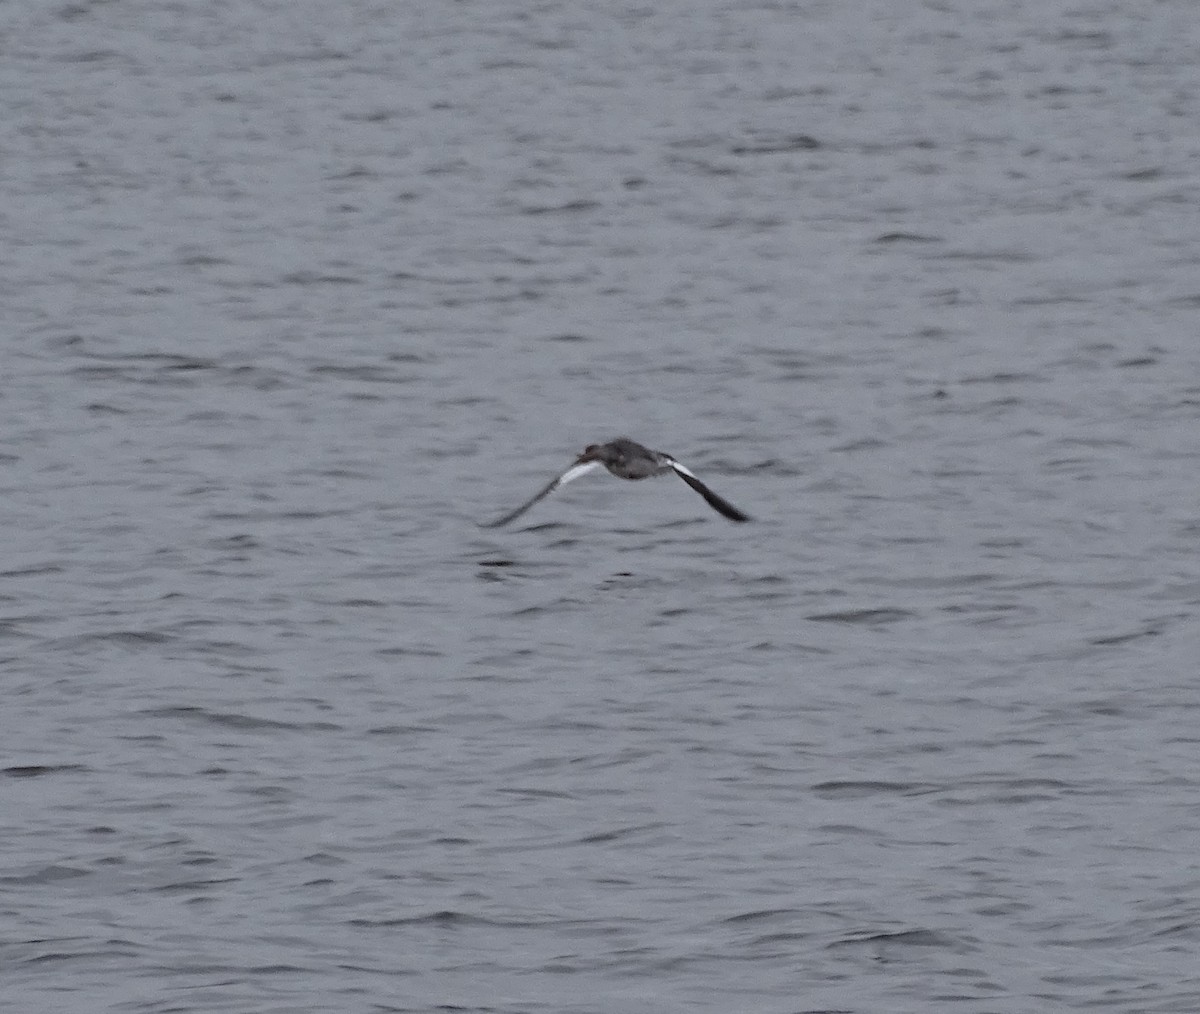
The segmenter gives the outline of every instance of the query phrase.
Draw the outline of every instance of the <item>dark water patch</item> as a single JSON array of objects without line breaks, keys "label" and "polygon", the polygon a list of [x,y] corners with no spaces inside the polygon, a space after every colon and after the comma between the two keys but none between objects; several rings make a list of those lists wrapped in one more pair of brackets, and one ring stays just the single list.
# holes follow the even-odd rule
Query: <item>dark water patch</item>
[{"label": "dark water patch", "polygon": [[802,1008],[788,1013],[790,1014],[859,1014],[859,1012],[850,1008],[843,1008],[822,1007],[818,1008]]},{"label": "dark water patch", "polygon": [[86,766],[75,764],[60,764],[56,765],[18,765],[0,768],[0,776],[23,779],[38,777],[45,775],[67,772],[77,772],[89,770]]},{"label": "dark water patch", "polygon": [[844,800],[870,797],[879,795],[920,796],[943,791],[943,787],[926,783],[879,781],[838,781],[823,782],[812,786],[812,791],[823,798]]},{"label": "dark water patch", "polygon": [[917,614],[907,610],[896,608],[875,608],[871,609],[846,610],[820,614],[810,614],[804,618],[816,622],[831,622],[871,626],[884,625],[915,618]]},{"label": "dark water patch", "polygon": [[0,578],[11,578],[63,573],[64,569],[59,563],[44,563],[10,570],[0,571]]},{"label": "dark water patch", "polygon": [[385,364],[376,363],[368,365],[347,365],[328,363],[312,364],[308,369],[309,374],[315,377],[329,377],[366,383],[399,385],[412,383],[420,379],[420,375],[412,373],[399,373]]},{"label": "dark water patch", "polygon": [[972,262],[1002,264],[1023,264],[1037,261],[1040,255],[1030,251],[1013,249],[976,250],[958,249],[928,255],[934,259],[961,262]]},{"label": "dark water patch", "polygon": [[1088,643],[1099,646],[1108,646],[1122,644],[1127,642],[1161,635],[1162,629],[1158,627],[1148,627],[1138,630],[1107,635],[1090,639]]},{"label": "dark water patch", "polygon": [[1023,604],[986,601],[974,601],[976,602],[958,603],[939,607],[939,611],[945,614],[965,617],[968,623],[977,626],[993,626],[1018,627],[1037,617],[1037,610]]},{"label": "dark water patch", "polygon": [[180,266],[201,268],[214,267],[230,267],[235,262],[228,258],[207,252],[198,251],[191,253],[182,253],[179,257],[177,262]]},{"label": "dark water patch", "polygon": [[57,864],[52,864],[38,868],[27,874],[14,874],[0,875],[0,884],[11,885],[45,885],[54,884],[68,880],[73,880],[89,876],[90,871],[80,868]]},{"label": "dark water patch", "polygon": [[1139,169],[1122,171],[1116,174],[1114,178],[1134,182],[1149,182],[1161,179],[1167,174],[1164,166],[1154,166]]},{"label": "dark water patch", "polygon": [[[249,532],[223,536],[210,540],[208,544],[209,548],[221,552],[242,552],[264,548],[264,544]],[[213,520],[225,521],[242,520],[241,516],[237,516],[226,514],[214,514]]]},{"label": "dark water patch", "polygon": [[1066,795],[1082,793],[1080,787],[1058,779],[1027,777],[997,779],[967,779],[956,784],[951,802],[960,803],[965,801],[972,805],[991,803],[1002,805],[1019,805],[1057,800]]},{"label": "dark water patch", "polygon": [[781,651],[802,656],[828,656],[834,654],[834,649],[819,646],[793,642],[761,641],[748,646],[746,650],[753,652],[759,652],[772,653]]},{"label": "dark water patch", "polygon": [[729,148],[731,154],[739,156],[772,154],[819,150],[823,145],[814,137],[803,133],[774,135],[765,133],[755,139],[735,144]]},{"label": "dark water patch", "polygon": [[1046,33],[1042,38],[1046,41],[1061,44],[1066,48],[1076,48],[1106,50],[1112,49],[1116,41],[1112,32],[1107,30],[1092,30],[1069,28]]},{"label": "dark water patch", "polygon": [[65,63],[101,63],[122,64],[131,70],[135,69],[134,61],[122,53],[116,50],[100,49],[86,49],[73,52],[58,54],[57,59]]},{"label": "dark water patch", "polygon": [[543,604],[523,607],[513,610],[507,614],[513,618],[530,618],[545,615],[556,615],[562,612],[576,611],[587,605],[582,600],[572,597],[562,597]]},{"label": "dark water patch", "polygon": [[879,450],[888,446],[887,441],[877,437],[863,437],[842,444],[830,447],[830,453],[855,453],[865,451]]},{"label": "dark water patch", "polygon": [[424,645],[394,645],[383,648],[376,649],[375,654],[386,658],[390,658],[410,656],[420,658],[444,658],[445,652],[440,649]]},{"label": "dark water patch", "polygon": [[768,588],[762,589],[753,589],[745,591],[743,595],[745,601],[762,604],[773,603],[781,603],[792,599],[794,592],[789,588]]},{"label": "dark water patch", "polygon": [[574,799],[578,798],[577,794],[564,791],[558,791],[524,786],[520,787],[512,787],[502,786],[493,790],[499,795],[509,795],[515,798],[532,800],[551,799]]},{"label": "dark water patch", "polygon": [[[51,940],[33,940],[11,945],[7,948],[14,952],[10,958],[14,967],[26,966],[36,968],[78,961],[92,962],[96,959],[120,957],[125,958],[139,955],[142,949],[132,945],[108,947],[96,947],[94,941],[81,941],[78,948],[70,950],[55,949],[47,950],[46,947],[58,947],[71,942],[71,938],[58,938]],[[25,956],[19,956],[22,950],[35,950],[38,952]]]},{"label": "dark water patch", "polygon": [[892,141],[882,142],[871,141],[858,144],[857,148],[862,154],[874,156],[888,155],[912,151],[931,151],[936,150],[938,146],[936,141],[930,138],[919,138],[903,138]]},{"label": "dark water patch", "polygon": [[117,382],[142,385],[156,385],[181,387],[194,385],[193,374],[207,370],[209,367],[198,365],[192,367],[182,366],[143,369],[129,366],[90,366],[74,368],[71,373],[84,384],[90,384],[102,382]]},{"label": "dark water patch", "polygon": [[355,285],[362,284],[362,279],[355,276],[309,271],[297,271],[280,276],[280,283],[284,285],[310,286],[325,285]]},{"label": "dark water patch", "polygon": [[1128,448],[1132,445],[1129,439],[1121,437],[1079,436],[1067,435],[1056,438],[1053,442],[1053,446],[1082,447],[1098,449],[1117,448]]},{"label": "dark water patch", "polygon": [[921,589],[926,590],[966,588],[984,586],[999,580],[999,575],[987,572],[976,572],[972,573],[912,576],[890,578],[883,576],[875,578],[876,583],[889,587]]},{"label": "dark water patch", "polygon": [[963,385],[986,384],[1005,384],[1037,382],[1047,380],[1035,373],[1016,371],[999,371],[991,373],[965,376],[957,382]]},{"label": "dark water patch", "polygon": [[389,724],[385,725],[368,727],[365,731],[366,735],[395,737],[412,736],[437,732],[437,726],[422,724]]},{"label": "dark water patch", "polygon": [[[569,529],[573,526],[567,522],[557,521],[545,521],[529,525],[525,525],[511,528],[510,531],[522,534],[540,534],[544,532],[552,532]],[[578,545],[579,540],[575,538],[563,538],[549,544],[549,548],[568,548]]]},{"label": "dark water patch", "polygon": [[449,929],[461,929],[471,927],[496,927],[523,928],[533,926],[537,924],[529,921],[501,921],[453,909],[441,909],[414,915],[380,919],[355,918],[348,921],[349,925],[368,929],[391,928],[406,926],[418,927],[427,926]]},{"label": "dark water patch", "polygon": [[916,233],[900,232],[889,232],[877,236],[873,242],[879,244],[914,243],[920,244],[941,242],[945,240],[941,237]]},{"label": "dark water patch", "polygon": [[890,952],[896,949],[902,950],[908,948],[932,948],[945,949],[958,953],[969,953],[978,949],[975,945],[941,932],[925,929],[912,929],[890,932],[869,933],[863,932],[851,934],[840,940],[834,941],[827,945],[831,949],[835,948],[867,946],[876,949],[886,948]]},{"label": "dark water patch", "polygon": [[1082,296],[1077,296],[1063,293],[1063,294],[1016,297],[1010,301],[1011,306],[1024,307],[1036,307],[1057,306],[1088,303],[1089,299]]},{"label": "dark water patch", "polygon": [[532,205],[521,208],[521,214],[534,216],[576,213],[594,210],[602,206],[599,201],[578,199],[555,205]]},{"label": "dark water patch", "polygon": [[1024,549],[1030,547],[1031,541],[1027,538],[1012,536],[981,539],[978,546],[983,549],[1008,550]]},{"label": "dark water patch", "polygon": [[950,307],[973,303],[975,301],[973,297],[958,287],[929,289],[921,293],[922,298],[934,306]]},{"label": "dark water patch", "polygon": [[147,717],[160,718],[180,718],[215,726],[250,731],[340,731],[343,726],[325,721],[291,722],[262,718],[236,713],[224,713],[197,706],[181,705],[147,709],[136,712]]},{"label": "dark water patch", "polygon": [[658,822],[653,823],[617,828],[591,834],[575,839],[576,844],[604,844],[642,837],[646,832],[662,830],[669,825]]},{"label": "dark water patch", "polygon": [[166,895],[192,895],[202,897],[210,893],[213,889],[240,883],[240,878],[234,877],[226,878],[200,879],[187,880],[152,886],[143,889],[148,893]]},{"label": "dark water patch", "polygon": [[120,355],[109,355],[91,354],[90,358],[111,366],[118,365],[162,372],[194,372],[218,369],[220,364],[216,360],[177,353],[151,352],[143,352]]},{"label": "dark water patch", "polygon": [[[387,278],[392,282],[418,282],[426,284],[456,286],[475,285],[479,284],[480,279],[472,275],[457,276],[457,277],[423,273],[407,270],[402,270],[391,273]],[[523,263],[536,263],[533,261],[527,260]]]},{"label": "dark water patch", "polygon": [[772,908],[770,909],[759,909],[746,912],[727,917],[722,921],[726,923],[735,925],[745,923],[765,921],[777,921],[783,919],[793,919],[801,914],[798,909],[788,908]]},{"label": "dark water patch", "polygon": [[56,650],[80,652],[101,647],[117,647],[126,649],[131,651],[160,646],[178,640],[176,635],[160,631],[146,630],[117,630],[52,639],[48,644]]}]

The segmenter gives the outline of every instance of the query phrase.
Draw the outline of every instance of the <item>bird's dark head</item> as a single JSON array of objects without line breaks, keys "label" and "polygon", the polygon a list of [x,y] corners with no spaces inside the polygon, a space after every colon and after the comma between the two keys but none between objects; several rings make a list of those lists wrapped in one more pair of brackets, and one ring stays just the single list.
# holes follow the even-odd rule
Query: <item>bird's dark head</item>
[{"label": "bird's dark head", "polygon": [[586,447],[582,454],[578,456],[576,463],[581,464],[598,460],[603,460],[604,453],[604,449],[603,445],[597,444],[591,444]]}]

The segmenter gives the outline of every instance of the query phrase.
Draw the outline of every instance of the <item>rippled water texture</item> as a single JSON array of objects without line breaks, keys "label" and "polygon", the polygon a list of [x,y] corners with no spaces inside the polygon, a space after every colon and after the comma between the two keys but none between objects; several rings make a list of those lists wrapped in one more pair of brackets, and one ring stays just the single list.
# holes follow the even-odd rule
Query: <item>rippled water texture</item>
[{"label": "rippled water texture", "polygon": [[[1200,521],[1200,303],[1198,14],[1192,1],[908,3],[120,2],[9,3],[0,10],[0,222],[3,743],[0,747],[0,950],[4,1003],[21,1012],[772,1012],[1200,1011],[1200,697],[1197,686]],[[532,494],[589,443],[623,434],[674,455],[757,521],[730,525],[677,479],[581,478],[503,530],[477,527]]]}]

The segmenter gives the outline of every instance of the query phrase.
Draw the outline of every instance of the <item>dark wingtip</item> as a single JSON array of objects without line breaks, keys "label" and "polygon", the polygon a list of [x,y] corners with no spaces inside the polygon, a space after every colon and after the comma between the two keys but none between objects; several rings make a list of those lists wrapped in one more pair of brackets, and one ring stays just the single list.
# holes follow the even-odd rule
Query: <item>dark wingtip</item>
[{"label": "dark wingtip", "polygon": [[[714,493],[714,500],[710,500],[709,503],[712,507],[725,517],[730,520],[737,523],[745,523],[752,522],[754,518],[729,504],[727,501],[721,500]],[[720,500],[720,507],[715,501]]]},{"label": "dark wingtip", "polygon": [[703,498],[709,506],[726,518],[737,523],[745,523],[753,520],[751,516],[743,512],[715,493],[704,484],[694,477],[676,468],[676,473],[683,481]]}]

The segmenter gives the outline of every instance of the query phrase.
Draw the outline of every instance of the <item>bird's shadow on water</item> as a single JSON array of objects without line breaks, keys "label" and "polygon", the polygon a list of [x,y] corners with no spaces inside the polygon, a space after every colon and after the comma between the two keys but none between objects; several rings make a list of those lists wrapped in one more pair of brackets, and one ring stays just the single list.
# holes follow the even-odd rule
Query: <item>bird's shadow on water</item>
[{"label": "bird's shadow on water", "polygon": [[[714,524],[706,518],[690,518],[662,522],[652,528],[640,527],[602,528],[584,532],[578,524],[553,521],[514,529],[502,536],[474,540],[464,556],[476,567],[480,579],[496,581],[518,573],[523,576],[552,575],[578,570],[585,552],[588,563],[594,564],[604,555],[614,558],[645,554],[657,550],[676,553],[682,546],[702,551],[705,546],[719,546],[724,544],[702,536]],[[620,569],[613,573],[612,578],[636,578],[645,574],[639,569]],[[543,536],[534,542],[522,536]]]}]

